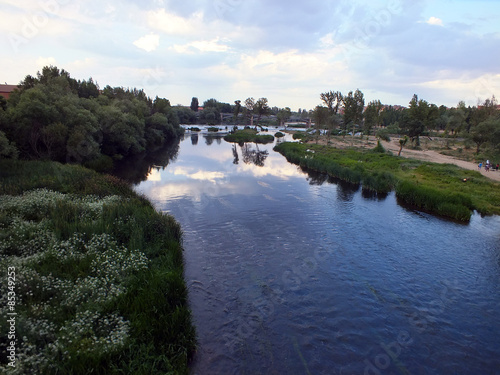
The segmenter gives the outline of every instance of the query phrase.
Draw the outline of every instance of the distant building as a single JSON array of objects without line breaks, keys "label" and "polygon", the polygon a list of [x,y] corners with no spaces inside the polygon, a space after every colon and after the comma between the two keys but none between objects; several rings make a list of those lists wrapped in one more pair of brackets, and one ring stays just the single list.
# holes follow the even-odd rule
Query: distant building
[{"label": "distant building", "polygon": [[2,96],[6,99],[9,99],[10,93],[19,87],[16,85],[0,84],[0,96]]}]

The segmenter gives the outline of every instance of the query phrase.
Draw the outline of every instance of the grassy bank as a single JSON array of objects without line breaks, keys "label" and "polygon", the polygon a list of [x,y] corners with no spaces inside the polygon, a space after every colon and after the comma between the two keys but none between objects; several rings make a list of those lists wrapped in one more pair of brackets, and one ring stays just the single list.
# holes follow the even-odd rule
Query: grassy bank
[{"label": "grassy bank", "polygon": [[8,341],[7,304],[8,293],[7,272],[9,266],[15,268],[16,356],[15,368],[10,367],[4,354],[0,357],[0,372],[16,374],[143,374],[157,373],[187,374],[187,363],[195,348],[195,334],[187,304],[187,292],[183,276],[183,259],[181,243],[181,229],[172,217],[157,212],[147,200],[134,193],[126,184],[115,178],[95,173],[82,167],[46,162],[0,161],[0,313],[0,354],[5,353]]},{"label": "grassy bank", "polygon": [[405,204],[427,212],[465,222],[470,220],[471,210],[476,210],[483,215],[500,214],[500,184],[493,182],[477,172],[462,169],[453,165],[432,163],[409,159],[399,158],[388,154],[350,149],[338,149],[326,146],[295,143],[283,143],[276,146],[275,150],[281,153],[291,162],[316,171],[326,173],[332,176],[354,184],[361,184],[365,190],[383,193],[395,190],[398,200]]},{"label": "grassy bank", "polygon": [[223,138],[228,142],[241,143],[248,143],[246,142],[254,143],[258,143],[262,144],[271,143],[274,141],[274,137],[271,135],[258,135],[256,130],[252,129],[243,129],[227,135]]}]

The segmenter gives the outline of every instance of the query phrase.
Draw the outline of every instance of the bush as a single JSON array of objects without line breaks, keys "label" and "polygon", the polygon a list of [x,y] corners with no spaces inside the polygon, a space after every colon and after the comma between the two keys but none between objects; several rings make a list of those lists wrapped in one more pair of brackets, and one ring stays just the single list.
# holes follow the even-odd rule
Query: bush
[{"label": "bush", "polygon": [[258,135],[256,130],[251,129],[245,129],[243,130],[239,130],[231,134],[226,135],[224,138],[225,141],[230,142],[242,144],[247,142],[260,143],[262,144],[271,143],[274,141],[274,137],[271,135]]},{"label": "bush", "polygon": [[379,153],[385,153],[386,150],[385,149],[382,145],[380,141],[380,140],[377,141],[377,145],[373,150],[374,152]]},{"label": "bush", "polygon": [[386,129],[381,129],[377,131],[376,136],[376,137],[385,141],[390,142],[390,140],[391,140],[389,135],[390,135],[389,131]]}]

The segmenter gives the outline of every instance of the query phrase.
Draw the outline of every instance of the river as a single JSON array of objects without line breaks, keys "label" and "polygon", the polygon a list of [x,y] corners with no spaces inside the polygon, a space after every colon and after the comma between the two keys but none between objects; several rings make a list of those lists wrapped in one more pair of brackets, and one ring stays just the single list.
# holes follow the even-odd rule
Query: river
[{"label": "river", "polygon": [[136,185],[135,189],[153,201],[157,209],[171,214],[180,222],[184,232],[185,275],[189,291],[189,300],[198,337],[198,348],[190,372],[197,375],[230,374],[500,374],[500,218],[473,215],[469,225],[459,224],[399,206],[393,193],[383,198],[364,196],[361,189],[332,181],[321,175],[309,175],[272,150],[273,145],[233,145],[214,135],[187,132],[167,166],[151,168],[146,180]]}]

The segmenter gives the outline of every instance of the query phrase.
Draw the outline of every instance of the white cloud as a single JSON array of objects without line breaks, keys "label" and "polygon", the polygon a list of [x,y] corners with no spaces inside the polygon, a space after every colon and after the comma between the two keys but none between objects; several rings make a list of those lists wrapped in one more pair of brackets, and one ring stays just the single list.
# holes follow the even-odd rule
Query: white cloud
[{"label": "white cloud", "polygon": [[137,47],[146,51],[146,52],[150,52],[156,50],[158,47],[160,43],[160,39],[159,35],[155,34],[151,34],[144,36],[133,42],[133,44]]},{"label": "white cloud", "polygon": [[149,11],[147,14],[147,18],[149,26],[155,29],[163,32],[169,35],[181,35],[183,36],[196,34],[199,29],[198,27],[204,23],[203,17],[203,13],[198,12],[187,18],[182,17],[175,14],[167,12],[164,8],[159,10]]},{"label": "white cloud", "polygon": [[217,38],[209,41],[195,41],[188,43],[184,45],[174,45],[172,48],[178,53],[191,53],[196,50],[202,52],[226,52],[231,48],[224,44],[219,44],[219,38]]},{"label": "white cloud", "polygon": [[40,67],[40,69],[44,67],[45,66],[49,66],[51,65],[56,66],[57,64],[56,59],[53,57],[40,57],[36,60],[36,64]]},{"label": "white cloud", "polygon": [[426,22],[427,24],[439,26],[444,26],[443,23],[444,22],[440,19],[435,17],[430,17]]}]

